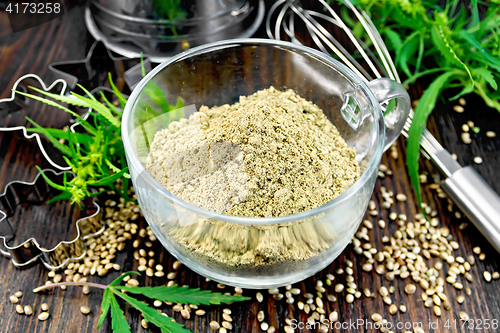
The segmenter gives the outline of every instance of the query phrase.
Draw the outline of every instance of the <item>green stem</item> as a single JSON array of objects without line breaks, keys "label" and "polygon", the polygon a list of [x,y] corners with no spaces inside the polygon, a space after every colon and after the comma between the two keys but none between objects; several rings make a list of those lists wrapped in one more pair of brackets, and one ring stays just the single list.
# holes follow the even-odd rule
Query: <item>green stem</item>
[{"label": "green stem", "polygon": [[429,74],[441,71],[445,71],[454,69],[456,68],[433,68],[435,69],[431,69],[420,72],[413,75],[402,83],[405,86],[413,83],[419,78],[428,74]]},{"label": "green stem", "polygon": [[101,284],[89,282],[58,282],[60,283],[56,283],[40,286],[38,287],[33,290],[34,293],[38,293],[38,292],[46,289],[50,289],[56,287],[72,285],[73,286],[86,286],[104,289],[104,290],[108,288],[108,286]]},{"label": "green stem", "polygon": [[487,94],[485,90],[478,84],[477,83],[474,87],[477,94],[482,97],[482,98],[488,106],[497,109],[500,113],[500,103],[496,100],[491,99]]}]

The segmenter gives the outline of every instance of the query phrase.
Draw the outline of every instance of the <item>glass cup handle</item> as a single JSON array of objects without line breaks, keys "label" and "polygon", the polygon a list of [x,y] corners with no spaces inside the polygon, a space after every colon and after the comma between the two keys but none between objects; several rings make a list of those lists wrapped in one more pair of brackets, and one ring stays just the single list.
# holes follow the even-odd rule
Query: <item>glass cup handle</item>
[{"label": "glass cup handle", "polygon": [[384,119],[386,134],[384,150],[385,151],[389,148],[394,141],[398,138],[402,131],[409,115],[411,102],[408,93],[402,84],[388,78],[380,78],[366,83],[380,104],[384,115]]}]

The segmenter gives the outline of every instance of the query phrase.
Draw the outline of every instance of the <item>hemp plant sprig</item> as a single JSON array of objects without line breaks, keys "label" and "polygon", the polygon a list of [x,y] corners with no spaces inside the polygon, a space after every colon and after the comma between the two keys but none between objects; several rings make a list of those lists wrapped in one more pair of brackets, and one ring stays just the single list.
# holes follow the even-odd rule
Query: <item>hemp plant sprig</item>
[{"label": "hemp plant sprig", "polygon": [[151,323],[160,328],[162,333],[185,333],[190,332],[181,325],[169,317],[139,300],[126,294],[137,294],[153,300],[158,300],[164,302],[180,303],[198,305],[218,305],[224,303],[240,302],[248,300],[251,298],[242,296],[226,295],[216,292],[183,286],[134,287],[118,285],[126,276],[133,274],[141,274],[137,272],[131,271],[122,274],[108,285],[89,282],[62,282],[44,285],[34,289],[33,292],[37,293],[43,290],[65,285],[82,286],[86,286],[104,289],[104,293],[101,303],[101,310],[102,312],[97,325],[97,329],[102,325],[108,313],[110,313],[111,319],[111,326],[114,333],[130,333],[130,328],[118,302],[117,297],[128,303],[134,308],[140,311],[147,322]]},{"label": "hemp plant sprig", "polygon": [[[15,91],[17,93],[60,109],[75,117],[82,128],[82,132],[42,127],[28,117],[26,118],[35,128],[28,128],[28,132],[34,132],[42,134],[63,154],[63,158],[76,176],[69,181],[65,180],[63,184],[55,184],[42,173],[46,181],[53,187],[63,192],[51,200],[70,199],[72,203],[79,203],[87,197],[95,196],[99,194],[91,191],[90,187],[103,187],[114,191],[124,198],[128,198],[128,181],[130,177],[127,173],[128,169],[126,163],[124,149],[121,137],[121,120],[122,110],[111,103],[100,90],[100,94],[106,105],[97,100],[90,92],[80,85],[78,85],[88,97],[71,92],[72,96],[62,96],[31,87],[35,91],[51,99],[46,98],[31,94]],[[86,119],[53,100],[71,105],[90,109],[94,111],[89,113]],[[110,83],[123,108],[126,100],[113,83],[110,76]],[[123,190],[118,189],[114,183],[121,177],[123,184]]]},{"label": "hemp plant sprig", "polygon": [[[125,152],[121,136],[121,116],[127,100],[114,84],[109,73],[109,83],[116,98],[119,103],[119,107],[110,102],[103,92],[99,91],[102,102],[97,100],[90,92],[80,85],[78,85],[88,97],[72,92],[70,96],[62,96],[31,87],[35,91],[45,96],[44,97],[17,91],[15,93],[31,98],[62,110],[75,117],[78,123],[83,128],[81,132],[51,128],[43,128],[28,117],[27,119],[35,128],[27,128],[27,132],[34,132],[42,134],[63,154],[63,158],[76,176],[69,181],[64,180],[63,184],[56,184],[41,173],[49,185],[61,191],[61,194],[51,199],[50,202],[66,199],[78,204],[87,197],[98,196],[101,192],[92,192],[91,187],[101,187],[113,191],[127,200],[131,200],[128,195],[130,177],[127,166]],[[137,112],[138,119],[141,123],[163,114],[174,111],[169,117],[176,121],[184,116],[182,98],[177,98],[176,104],[169,104],[165,92],[153,83],[148,83],[143,91],[149,97],[150,103],[140,102],[140,108]],[[85,119],[73,111],[57,102],[63,103],[92,110]],[[117,179],[122,179],[122,189],[116,186]]]}]

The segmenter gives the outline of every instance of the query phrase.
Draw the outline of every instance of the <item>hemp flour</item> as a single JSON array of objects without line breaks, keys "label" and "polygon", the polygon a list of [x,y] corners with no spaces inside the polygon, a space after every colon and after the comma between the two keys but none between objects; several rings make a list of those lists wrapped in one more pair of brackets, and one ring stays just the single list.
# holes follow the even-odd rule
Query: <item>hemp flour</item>
[{"label": "hemp flour", "polygon": [[[214,212],[246,217],[278,217],[303,212],[329,202],[350,187],[359,177],[359,166],[355,159],[355,151],[347,145],[336,128],[326,117],[320,108],[289,90],[282,92],[271,87],[246,97],[241,97],[238,103],[213,107],[202,106],[199,111],[157,132],[151,145],[146,167],[149,173],[172,193],[190,203]],[[284,225],[254,226],[235,224],[208,219],[193,225],[178,226],[169,231],[171,237],[191,251],[222,264],[232,266],[269,264],[287,260],[303,260],[322,252],[332,244],[336,235],[321,224],[305,220]]]}]

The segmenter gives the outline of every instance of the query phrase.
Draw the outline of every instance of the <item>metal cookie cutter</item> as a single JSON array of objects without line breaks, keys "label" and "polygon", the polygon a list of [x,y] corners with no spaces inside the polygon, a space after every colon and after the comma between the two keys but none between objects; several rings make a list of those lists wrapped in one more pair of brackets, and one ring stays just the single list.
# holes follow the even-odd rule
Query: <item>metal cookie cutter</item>
[{"label": "metal cookie cutter", "polygon": [[[55,80],[49,87],[38,75],[32,74],[28,74],[22,76],[15,82],[11,96],[0,100],[0,112],[10,112],[15,111],[30,103],[30,99],[16,94],[16,91],[20,91],[27,92],[27,85],[23,84],[23,81],[33,81],[39,85],[42,90],[49,92],[59,85],[61,86],[58,95],[63,96],[69,96],[67,90],[68,86],[66,81],[62,79]],[[38,133],[29,133],[26,126],[14,126],[12,127],[0,127],[0,132],[22,131],[25,138],[30,139],[35,138],[42,154],[49,163],[58,170],[65,171],[71,170],[71,167],[66,165],[60,165],[53,161],[43,146],[41,138]],[[112,92],[111,90],[105,87],[99,86],[91,91],[90,93],[98,98],[98,92],[102,91],[109,96]],[[73,123],[70,127],[70,131],[75,132],[75,127],[80,123],[74,120]],[[82,119],[87,119],[91,111],[90,109],[82,115]]]},{"label": "metal cookie cutter", "polygon": [[[40,172],[32,182],[13,181],[6,185],[4,192],[0,196],[0,239],[4,240],[0,246],[0,253],[11,259],[15,267],[25,267],[40,259],[48,269],[55,270],[64,267],[69,261],[82,259],[86,251],[85,240],[102,233],[105,227],[102,218],[102,211],[94,198],[82,203],[82,213],[88,215],[76,221],[76,236],[73,240],[60,242],[51,249],[42,248],[37,240],[32,237],[20,244],[12,245],[17,228],[16,221],[11,221],[17,206],[24,204],[40,204],[53,197],[59,192],[50,186]],[[48,169],[41,171],[52,181],[61,184],[66,176],[74,177],[73,172],[58,172]]]},{"label": "metal cookie cutter", "polygon": [[[95,41],[90,48],[85,59],[78,60],[62,61],[49,64],[48,67],[57,77],[64,79],[68,83],[69,89],[74,89],[77,83],[79,83],[90,91],[104,84],[108,79],[108,72],[112,73],[113,77],[118,77],[122,73],[135,66],[140,64],[140,58],[128,58],[116,55],[106,47],[102,41]],[[130,91],[133,89],[129,86]]]},{"label": "metal cookie cutter", "polygon": [[[15,91],[27,91],[27,87],[20,83],[25,80],[33,80],[37,81],[42,89],[48,92],[54,89],[57,85],[61,85],[59,96],[65,96],[67,85],[66,81],[59,79],[55,81],[48,87],[43,80],[37,75],[33,74],[28,74],[20,77],[15,83],[12,89],[11,97],[0,99],[0,111],[12,110],[13,104],[17,104],[16,101],[20,100]],[[67,166],[62,166],[54,162],[46,152],[42,144],[41,139],[38,133],[28,133],[26,126],[15,126],[13,127],[0,127],[0,132],[5,131],[15,131],[22,130],[24,137],[28,139],[35,138],[42,154],[52,166],[60,170],[71,170],[71,167]],[[26,101],[22,103],[27,105],[30,101],[23,96],[21,100]]]}]

